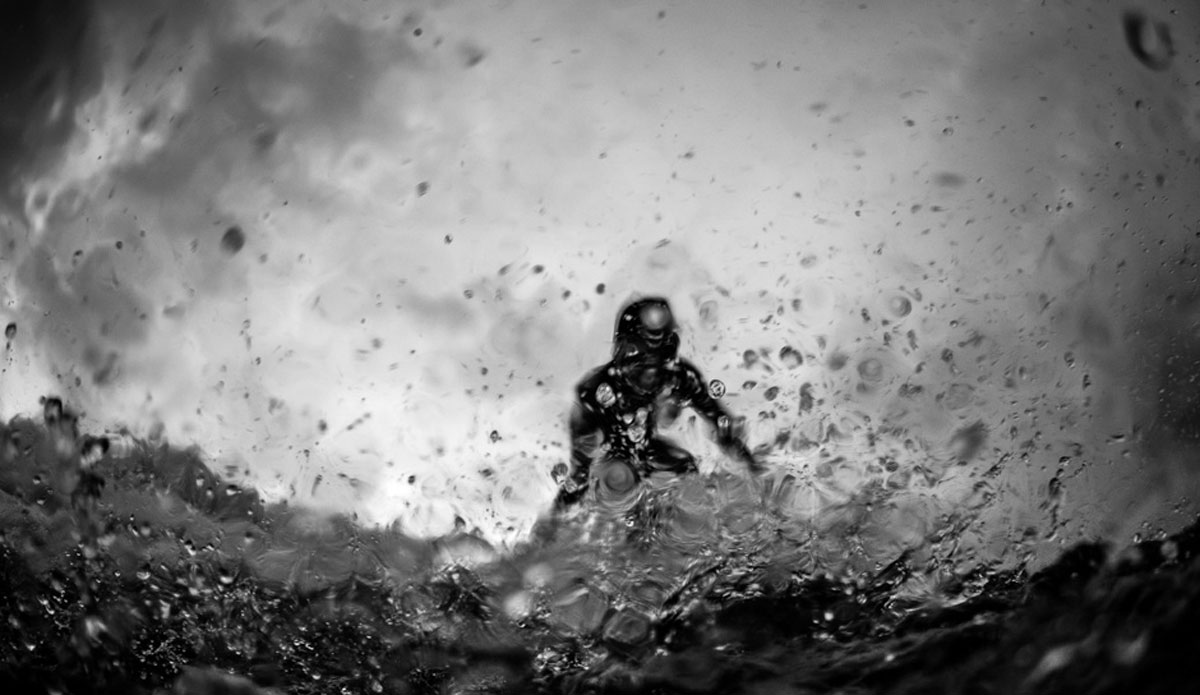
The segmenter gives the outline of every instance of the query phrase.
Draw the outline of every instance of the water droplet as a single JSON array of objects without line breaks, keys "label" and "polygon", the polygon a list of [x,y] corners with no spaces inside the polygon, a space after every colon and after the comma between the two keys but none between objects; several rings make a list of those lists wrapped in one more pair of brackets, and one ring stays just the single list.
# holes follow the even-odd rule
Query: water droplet
[{"label": "water droplet", "polygon": [[84,618],[83,625],[84,631],[89,640],[96,641],[100,636],[107,632],[108,628],[105,622],[97,616],[90,615]]},{"label": "water droplet", "polygon": [[51,397],[46,399],[44,403],[44,410],[43,412],[44,420],[47,426],[52,426],[58,423],[62,419],[64,412],[62,401],[58,398]]},{"label": "water droplet", "polygon": [[602,383],[597,387],[596,394],[596,401],[603,407],[609,407],[617,400],[614,392],[610,385],[606,383]]},{"label": "water droplet", "polygon": [[228,228],[222,237],[221,242],[221,247],[224,252],[231,256],[237,254],[244,246],[246,241],[245,234],[240,227],[235,225]]},{"label": "water droplet", "polygon": [[965,185],[966,181],[965,177],[954,172],[940,172],[934,175],[934,183],[939,186],[951,188],[957,188]]},{"label": "water droplet", "polygon": [[948,410],[959,410],[969,405],[973,399],[975,390],[973,386],[961,383],[954,383],[942,394],[940,394],[939,399]]},{"label": "water droplet", "polygon": [[619,610],[610,620],[604,631],[604,638],[619,647],[630,648],[644,644],[650,638],[650,624],[648,619],[641,611],[628,607]]},{"label": "water droplet", "polygon": [[702,303],[699,309],[699,314],[701,325],[704,330],[712,330],[716,328],[718,320],[718,303],[714,300],[709,300]]},{"label": "water droplet", "polygon": [[790,369],[794,369],[802,365],[803,359],[800,353],[794,348],[790,346],[784,346],[780,352],[780,359],[786,368]]},{"label": "water droplet", "polygon": [[726,388],[723,382],[714,378],[708,385],[709,394],[714,398],[721,398],[726,392]]},{"label": "water droplet", "polygon": [[900,318],[904,317],[911,313],[912,307],[911,300],[904,296],[900,295],[893,295],[888,302],[888,309],[895,317]]},{"label": "water droplet", "polygon": [[533,595],[528,591],[522,590],[518,590],[505,598],[503,602],[503,608],[508,617],[513,620],[519,620],[528,616],[532,611],[535,605],[535,601]]},{"label": "water droplet", "polygon": [[552,622],[559,627],[581,634],[589,633],[599,628],[608,607],[607,597],[600,591],[586,587],[579,587],[556,599],[552,611]]},{"label": "water droplet", "polygon": [[966,461],[975,457],[982,449],[987,440],[988,430],[985,424],[981,421],[977,421],[971,424],[962,427],[955,431],[949,442],[951,450],[959,460]]},{"label": "water droplet", "polygon": [[883,366],[880,360],[872,357],[862,361],[858,366],[858,373],[865,381],[875,382],[880,380],[883,375]]},{"label": "water droplet", "polygon": [[1174,56],[1174,49],[1169,27],[1166,23],[1149,18],[1145,13],[1133,9],[1125,12],[1122,20],[1126,41],[1134,56],[1145,66],[1156,71],[1165,70],[1170,64]]},{"label": "water droplet", "polygon": [[612,493],[620,497],[633,490],[637,482],[637,476],[630,465],[623,462],[613,461],[603,467],[598,476],[599,483],[598,492],[603,498]]},{"label": "water droplet", "polygon": [[546,563],[537,563],[527,568],[524,572],[522,578],[524,585],[528,588],[536,589],[545,587],[553,580],[555,572],[552,566]]},{"label": "water droplet", "polygon": [[812,387],[811,383],[806,383],[802,385],[800,392],[799,406],[800,412],[807,412],[812,410],[815,404],[815,400],[812,391]]}]

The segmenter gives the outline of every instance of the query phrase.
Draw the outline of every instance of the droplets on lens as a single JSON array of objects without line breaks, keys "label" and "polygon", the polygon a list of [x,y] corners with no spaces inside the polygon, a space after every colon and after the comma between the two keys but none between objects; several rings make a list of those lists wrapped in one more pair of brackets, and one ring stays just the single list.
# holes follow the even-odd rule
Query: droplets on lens
[{"label": "droplets on lens", "polygon": [[803,359],[800,353],[794,348],[790,346],[785,346],[780,351],[780,360],[787,369],[794,369],[802,365]]},{"label": "droplets on lens", "polygon": [[701,326],[705,330],[715,330],[718,324],[718,303],[713,300],[709,300],[702,303],[699,308],[699,314]]},{"label": "droplets on lens", "polygon": [[1155,71],[1165,70],[1170,64],[1174,56],[1174,48],[1169,28],[1166,23],[1149,18],[1145,13],[1134,10],[1124,12],[1122,21],[1126,40],[1131,51],[1142,64]]},{"label": "droplets on lens", "polygon": [[869,382],[877,382],[883,377],[883,367],[882,362],[878,359],[873,357],[864,360],[859,363],[857,368],[860,377]]},{"label": "droplets on lens", "polygon": [[632,491],[637,482],[637,476],[633,469],[627,463],[614,461],[607,464],[599,473],[598,477],[599,485],[597,491],[601,498],[606,498],[615,496],[619,497],[627,494]]},{"label": "droplets on lens", "polygon": [[241,228],[235,225],[228,228],[222,237],[221,242],[222,251],[231,256],[235,255],[244,247],[246,239],[245,234]]},{"label": "droplets on lens", "polygon": [[612,405],[617,400],[614,392],[610,385],[606,383],[602,383],[597,389],[596,394],[596,401],[603,407],[607,407]]},{"label": "droplets on lens", "polygon": [[888,302],[888,311],[896,318],[902,318],[908,316],[912,310],[912,305],[911,300],[902,295],[893,295]]}]

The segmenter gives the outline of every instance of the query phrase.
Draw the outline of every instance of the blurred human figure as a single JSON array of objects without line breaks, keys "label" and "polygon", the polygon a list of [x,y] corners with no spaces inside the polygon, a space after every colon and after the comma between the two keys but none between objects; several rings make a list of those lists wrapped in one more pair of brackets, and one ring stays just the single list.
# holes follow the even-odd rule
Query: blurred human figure
[{"label": "blurred human figure", "polygon": [[679,339],[673,314],[666,299],[649,297],[630,303],[618,317],[614,333],[612,361],[593,370],[576,386],[576,400],[570,416],[571,462],[569,470],[560,470],[560,490],[554,505],[560,511],[580,501],[588,489],[594,464],[601,464],[597,480],[610,491],[621,495],[632,490],[642,478],[659,470],[683,475],[698,470],[692,454],[656,433],[657,416],[662,410],[689,407],[711,424],[714,439],[727,455],[746,464],[750,471],[758,474],[763,469],[742,440],[736,420],[710,393],[705,380],[694,365],[678,357]]}]

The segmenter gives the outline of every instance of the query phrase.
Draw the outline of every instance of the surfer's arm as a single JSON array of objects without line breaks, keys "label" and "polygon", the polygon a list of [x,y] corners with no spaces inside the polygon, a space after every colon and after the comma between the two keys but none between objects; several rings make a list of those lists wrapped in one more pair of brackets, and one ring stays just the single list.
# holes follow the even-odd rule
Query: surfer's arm
[{"label": "surfer's arm", "polygon": [[577,394],[569,418],[569,431],[571,452],[569,472],[560,483],[560,489],[555,503],[557,507],[562,508],[578,502],[586,491],[588,486],[591,463],[604,440],[602,423],[597,410],[597,405],[590,396],[590,380],[586,380],[577,387]]},{"label": "surfer's arm", "polygon": [[756,459],[741,437],[741,423],[721,403],[710,394],[703,378],[698,369],[684,360],[680,360],[680,366],[683,371],[683,381],[681,385],[684,404],[690,407],[710,424],[715,442],[727,456],[745,464],[752,473],[760,473],[765,469]]}]

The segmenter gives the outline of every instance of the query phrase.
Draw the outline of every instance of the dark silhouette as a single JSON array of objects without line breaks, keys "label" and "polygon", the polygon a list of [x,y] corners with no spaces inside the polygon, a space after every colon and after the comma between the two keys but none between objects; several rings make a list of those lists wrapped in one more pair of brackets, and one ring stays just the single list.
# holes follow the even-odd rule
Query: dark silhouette
[{"label": "dark silhouette", "polygon": [[604,483],[619,494],[633,489],[642,477],[660,470],[683,475],[697,470],[693,455],[656,433],[656,422],[659,411],[690,407],[712,426],[714,439],[727,455],[745,463],[753,473],[763,470],[740,437],[740,428],[736,420],[710,393],[703,377],[694,365],[678,357],[679,337],[669,304],[662,298],[650,297],[633,302],[624,309],[617,319],[614,335],[612,361],[590,372],[576,387],[576,400],[570,418],[571,468],[562,481],[554,507],[560,510],[578,502],[587,491],[593,463],[605,463]]}]

